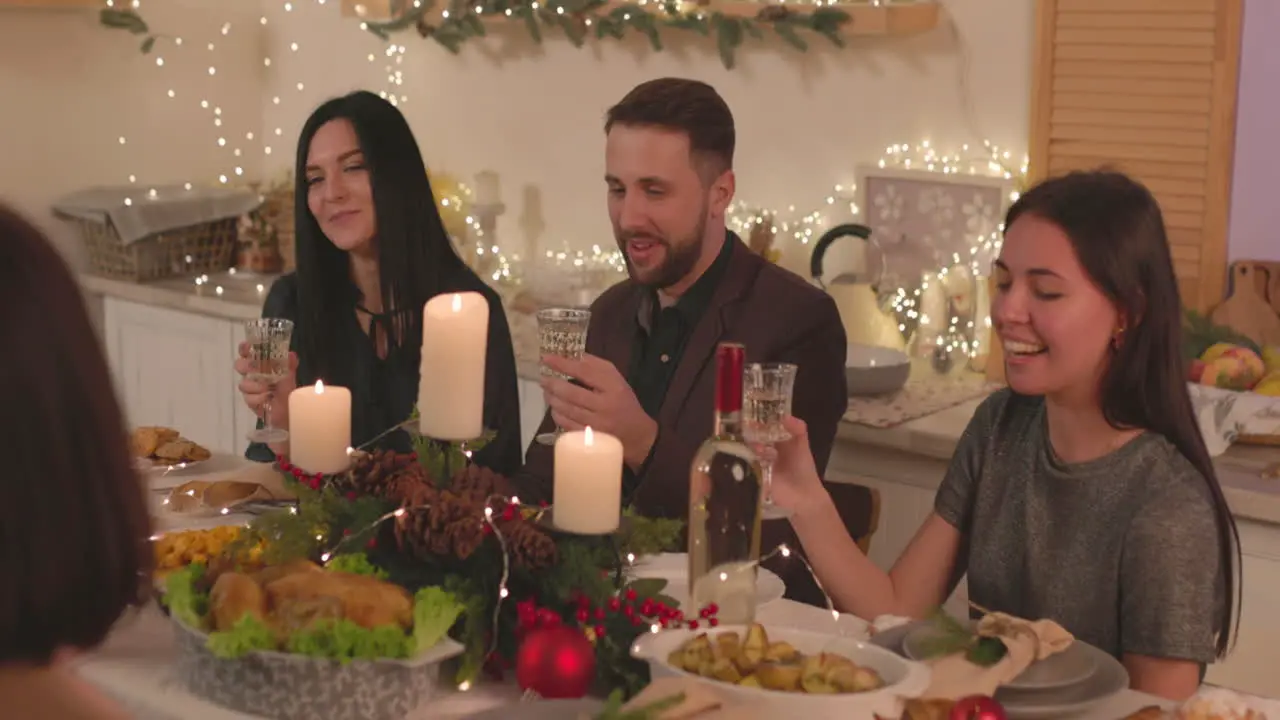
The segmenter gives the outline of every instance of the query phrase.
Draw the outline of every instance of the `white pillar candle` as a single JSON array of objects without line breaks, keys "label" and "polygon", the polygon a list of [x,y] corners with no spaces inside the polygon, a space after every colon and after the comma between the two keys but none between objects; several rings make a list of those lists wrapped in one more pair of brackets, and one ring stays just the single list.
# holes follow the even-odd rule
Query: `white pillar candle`
[{"label": "white pillar candle", "polygon": [[336,386],[325,386],[320,380],[313,386],[298,388],[291,392],[288,399],[290,432],[290,463],[309,473],[337,473],[347,470],[349,462],[348,449],[351,442],[351,393],[347,388]]},{"label": "white pillar candle", "polygon": [[424,307],[418,408],[420,417],[420,432],[426,437],[448,441],[475,440],[483,434],[483,410],[489,307],[484,296],[476,292],[465,292],[439,295],[429,300]]},{"label": "white pillar candle", "polygon": [[587,428],[583,431],[565,432],[557,439],[554,449],[553,517],[556,527],[565,531],[583,534],[606,534],[618,529],[620,516],[623,446],[616,437]]},{"label": "white pillar candle", "polygon": [[495,172],[486,170],[478,173],[475,177],[476,185],[474,199],[474,205],[496,205],[501,203],[501,197],[499,176]]}]

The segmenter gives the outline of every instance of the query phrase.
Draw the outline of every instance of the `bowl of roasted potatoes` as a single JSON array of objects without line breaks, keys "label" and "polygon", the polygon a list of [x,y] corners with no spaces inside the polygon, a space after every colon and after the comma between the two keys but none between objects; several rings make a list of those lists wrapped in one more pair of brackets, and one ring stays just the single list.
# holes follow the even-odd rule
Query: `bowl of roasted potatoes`
[{"label": "bowl of roasted potatoes", "polygon": [[725,626],[704,630],[675,629],[642,634],[631,647],[633,657],[649,662],[652,677],[694,677],[751,702],[768,703],[775,711],[803,713],[804,719],[900,717],[905,699],[920,697],[930,682],[930,668],[855,638],[801,630],[752,624],[748,626]]}]

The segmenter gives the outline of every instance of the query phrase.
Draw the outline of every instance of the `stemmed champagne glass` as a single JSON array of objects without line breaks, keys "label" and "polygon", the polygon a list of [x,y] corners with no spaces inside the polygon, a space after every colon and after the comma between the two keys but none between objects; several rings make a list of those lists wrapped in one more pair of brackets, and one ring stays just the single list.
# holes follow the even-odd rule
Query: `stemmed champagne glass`
[{"label": "stemmed champagne glass", "polygon": [[[540,355],[551,355],[574,359],[580,358],[584,352],[588,327],[591,315],[590,310],[567,308],[548,308],[536,313],[540,347]],[[557,425],[555,432],[537,434],[535,440],[541,444],[553,446],[564,430]],[[542,375],[571,380],[568,376],[559,373],[542,364],[539,369]]]},{"label": "stemmed champagne glass", "polygon": [[788,517],[791,512],[774,504],[771,493],[772,471],[775,455],[774,445],[791,437],[781,421],[790,415],[797,365],[785,363],[753,363],[746,366],[744,373],[743,431],[745,439],[751,444],[764,446],[765,450],[759,457],[764,476],[764,499],[762,505],[762,519],[779,519]]},{"label": "stemmed champagne glass", "polygon": [[262,427],[250,431],[247,435],[250,441],[261,443],[281,443],[289,438],[288,430],[272,427],[271,409],[275,388],[278,382],[289,374],[289,356],[291,339],[294,323],[288,319],[274,318],[261,318],[247,321],[245,325],[246,339],[249,349],[250,370],[246,375],[247,380],[262,382],[268,386],[268,394],[262,410]]}]

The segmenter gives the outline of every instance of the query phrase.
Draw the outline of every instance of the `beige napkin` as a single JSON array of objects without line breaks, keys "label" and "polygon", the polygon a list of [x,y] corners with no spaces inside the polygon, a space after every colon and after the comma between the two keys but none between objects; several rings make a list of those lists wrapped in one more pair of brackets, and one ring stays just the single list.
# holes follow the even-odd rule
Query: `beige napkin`
[{"label": "beige napkin", "polygon": [[1074,640],[1072,635],[1052,620],[1029,621],[1001,613],[989,613],[979,621],[976,631],[980,636],[1000,638],[1007,648],[1007,654],[993,666],[982,667],[969,662],[961,652],[931,661],[932,671],[931,685],[923,697],[956,700],[971,695],[993,695],[998,687],[1014,679],[1035,661],[1041,660],[1068,648]]},{"label": "beige napkin", "polygon": [[763,720],[764,716],[748,704],[716,691],[707,682],[684,678],[668,678],[655,680],[623,706],[623,711],[634,711],[658,701],[683,693],[685,698],[679,705],[666,709],[655,720]]},{"label": "beige napkin", "polygon": [[286,489],[281,474],[265,466],[251,468],[227,478],[213,481],[193,480],[173,488],[165,498],[164,505],[171,512],[183,514],[231,511],[244,504],[257,501],[284,500],[296,499],[295,495]]}]

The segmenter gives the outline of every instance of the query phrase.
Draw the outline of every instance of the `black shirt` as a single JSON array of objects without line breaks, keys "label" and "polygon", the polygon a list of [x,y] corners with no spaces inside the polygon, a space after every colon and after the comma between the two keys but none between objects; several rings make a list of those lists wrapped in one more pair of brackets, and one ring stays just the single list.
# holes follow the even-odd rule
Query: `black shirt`
[{"label": "black shirt", "polygon": [[[734,246],[740,242],[732,232],[726,231],[726,239],[714,262],[672,306],[661,307],[656,289],[651,291],[641,304],[636,320],[636,335],[627,375],[628,382],[645,412],[652,418],[657,418],[668,388],[694,330],[705,314],[728,264]],[[624,474],[624,496],[629,496],[643,474],[643,465],[638,473],[632,473],[628,467]]]},{"label": "black shirt", "polygon": [[[386,358],[379,357],[374,338],[362,328],[357,313],[360,298],[352,286],[337,290],[349,295],[350,311],[334,319],[344,347],[351,353],[343,364],[350,369],[350,378],[344,381],[352,395],[352,446],[359,447],[409,418],[417,401],[421,347],[405,347],[390,343]],[[494,440],[473,455],[473,461],[507,477],[519,470],[522,460],[519,406],[514,354],[510,330],[500,298],[492,289],[477,279],[472,279],[469,286],[457,290],[474,290],[484,295],[489,302],[489,324],[485,377],[484,421],[486,429],[497,431]],[[285,318],[300,323],[296,275],[290,273],[279,278],[273,285],[264,303],[263,316]],[[407,452],[411,448],[409,435],[401,429],[380,439],[373,447],[388,447]],[[317,380],[314,360],[300,355],[297,377],[299,387],[313,384]],[[249,459],[265,462],[274,461],[274,453],[264,445],[254,443],[245,452]],[[374,315],[371,322],[371,333],[384,334],[392,323],[381,315]],[[293,350],[299,351],[298,339],[307,329],[296,325],[293,337]],[[276,402],[288,401],[277,397]]]}]

